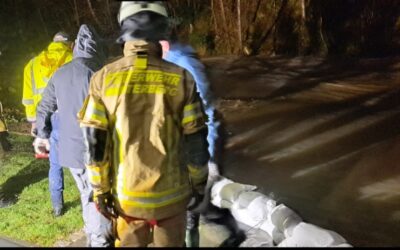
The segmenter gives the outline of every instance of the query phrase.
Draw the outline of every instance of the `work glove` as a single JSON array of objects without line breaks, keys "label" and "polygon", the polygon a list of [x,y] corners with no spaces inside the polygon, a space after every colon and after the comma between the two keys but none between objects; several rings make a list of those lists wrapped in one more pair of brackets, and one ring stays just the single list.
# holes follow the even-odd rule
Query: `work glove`
[{"label": "work glove", "polygon": [[112,218],[116,219],[118,217],[115,211],[114,204],[114,199],[110,192],[106,192],[108,193],[100,194],[96,195],[93,199],[95,203],[97,210],[108,219],[111,220]]},{"label": "work glove", "polygon": [[34,138],[35,136],[36,138],[37,134],[36,122],[32,122],[31,125],[31,134]]},{"label": "work glove", "polygon": [[34,149],[36,154],[40,155],[41,154],[47,154],[50,150],[50,144],[48,139],[44,139],[42,138],[36,137],[33,143]]}]

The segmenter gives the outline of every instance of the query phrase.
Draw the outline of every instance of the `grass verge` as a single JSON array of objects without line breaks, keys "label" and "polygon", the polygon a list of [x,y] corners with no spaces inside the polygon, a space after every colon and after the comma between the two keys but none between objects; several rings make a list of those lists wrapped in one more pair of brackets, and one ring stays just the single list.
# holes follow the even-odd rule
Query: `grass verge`
[{"label": "grass verge", "polygon": [[80,198],[79,192],[76,187],[73,178],[68,170],[64,168],[64,197],[66,210],[63,216],[58,218],[53,217],[49,191],[48,186],[48,176],[49,162],[46,160],[35,160],[32,150],[32,137],[12,134],[9,139],[13,146],[13,150],[11,152],[0,154],[0,203],[10,205],[0,208],[0,236],[4,236],[12,239],[16,239],[28,242],[38,246],[42,246],[46,247],[53,246],[56,241],[68,238],[69,235],[83,227],[83,223],[81,215]]}]

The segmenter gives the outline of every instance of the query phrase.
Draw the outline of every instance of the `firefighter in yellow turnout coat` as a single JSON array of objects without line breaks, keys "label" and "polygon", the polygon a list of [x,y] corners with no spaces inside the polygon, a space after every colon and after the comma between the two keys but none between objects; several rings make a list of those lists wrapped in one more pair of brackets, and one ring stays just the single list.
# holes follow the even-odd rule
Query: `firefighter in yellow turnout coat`
[{"label": "firefighter in yellow turnout coat", "polygon": [[207,162],[209,158],[207,148],[205,118],[192,76],[184,69],[162,60],[161,55],[161,48],[158,42],[164,37],[167,26],[166,11],[162,2],[135,1],[122,3],[119,17],[123,32],[120,40],[124,43],[124,58],[105,66],[92,77],[88,96],[80,113],[78,114],[88,147],[87,167],[89,171],[89,178],[94,190],[94,199],[99,210],[104,214],[116,217],[116,246],[146,246],[151,243],[157,247],[182,247],[184,243],[187,205],[191,196],[202,197],[208,174]]}]

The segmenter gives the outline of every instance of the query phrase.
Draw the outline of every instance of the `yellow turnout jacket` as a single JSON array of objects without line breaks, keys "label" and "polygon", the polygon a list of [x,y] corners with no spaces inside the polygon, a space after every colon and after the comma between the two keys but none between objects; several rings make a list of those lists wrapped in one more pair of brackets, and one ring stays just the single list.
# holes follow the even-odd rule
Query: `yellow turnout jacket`
[{"label": "yellow turnout jacket", "polygon": [[182,152],[182,141],[184,134],[192,134],[197,132],[205,127],[205,116],[192,76],[184,69],[162,60],[161,55],[161,50],[157,45],[143,41],[130,41],[125,44],[124,57],[104,67],[92,77],[88,96],[78,116],[81,122],[81,127],[91,127],[108,131],[108,145],[104,161],[88,166],[90,182],[94,188],[94,196],[111,191],[117,202],[116,206],[119,213],[133,217],[147,219],[160,219],[169,217],[186,210],[187,203],[192,191],[189,179],[190,174],[191,183],[205,181],[208,171],[206,166],[192,170],[184,162]]}]

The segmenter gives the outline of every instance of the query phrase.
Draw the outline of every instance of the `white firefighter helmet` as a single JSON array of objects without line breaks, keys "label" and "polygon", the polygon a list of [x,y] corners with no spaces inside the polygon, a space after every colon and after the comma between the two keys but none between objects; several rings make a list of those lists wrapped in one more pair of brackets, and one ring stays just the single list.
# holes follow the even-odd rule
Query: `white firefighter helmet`
[{"label": "white firefighter helmet", "polygon": [[166,6],[164,2],[162,1],[122,1],[119,12],[118,17],[118,21],[121,26],[122,22],[127,18],[132,15],[136,14],[143,11],[150,11],[159,14],[168,18],[168,15]]}]

